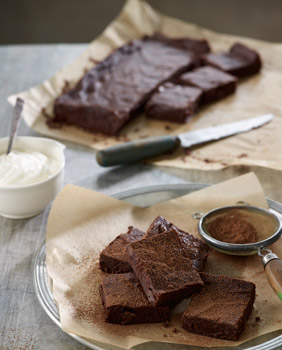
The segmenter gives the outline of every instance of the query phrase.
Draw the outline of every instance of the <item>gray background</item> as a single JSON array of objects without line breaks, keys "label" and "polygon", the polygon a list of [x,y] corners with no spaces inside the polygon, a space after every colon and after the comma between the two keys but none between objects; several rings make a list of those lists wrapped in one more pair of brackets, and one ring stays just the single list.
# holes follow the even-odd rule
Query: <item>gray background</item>
[{"label": "gray background", "polygon": [[[64,42],[69,43],[88,42],[95,38],[120,11],[125,1],[120,0],[13,0],[1,0],[0,21],[0,44],[29,43],[45,43]],[[282,41],[282,1],[278,0],[147,0],[151,5],[163,13],[222,32],[247,36],[277,42]]]}]

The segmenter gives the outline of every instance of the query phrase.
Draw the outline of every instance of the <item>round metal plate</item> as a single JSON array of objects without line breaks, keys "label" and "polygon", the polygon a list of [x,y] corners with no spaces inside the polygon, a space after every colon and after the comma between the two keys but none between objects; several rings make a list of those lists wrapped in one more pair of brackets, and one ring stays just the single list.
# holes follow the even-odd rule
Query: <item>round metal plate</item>
[{"label": "round metal plate", "polygon": [[[145,187],[132,190],[126,191],[113,195],[113,197],[123,200],[131,204],[143,207],[149,206],[157,203],[184,195],[208,186],[207,184],[192,183],[190,184],[173,184]],[[49,287],[48,279],[45,262],[46,258],[46,246],[44,242],[35,259],[34,266],[34,286],[37,297],[41,305],[44,310],[54,323],[61,327],[58,310]],[[282,350],[282,330],[254,339],[235,348],[238,350]],[[195,349],[195,347],[164,343],[149,342],[135,347],[144,350],[154,350],[191,349]],[[94,350],[120,350],[121,348],[99,343],[68,333],[73,338],[82,344]],[[282,204],[276,202],[268,199],[268,204],[271,210],[282,219]],[[234,349],[234,347],[224,348],[207,348],[211,350],[221,350]],[[205,348],[196,348],[200,350]]]}]

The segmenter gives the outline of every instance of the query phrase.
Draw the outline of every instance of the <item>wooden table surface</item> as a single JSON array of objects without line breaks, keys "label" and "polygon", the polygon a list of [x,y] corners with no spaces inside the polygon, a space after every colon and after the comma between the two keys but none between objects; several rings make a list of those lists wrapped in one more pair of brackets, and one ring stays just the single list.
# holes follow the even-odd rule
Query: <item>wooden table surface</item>
[{"label": "wooden table surface", "polygon": [[[86,348],[75,341],[63,332],[50,320],[41,307],[34,292],[32,275],[33,269],[33,260],[39,248],[45,240],[45,231],[47,215],[42,213],[33,218],[24,220],[11,220],[0,217],[0,350],[7,350],[61,350],[72,349],[81,350]],[[168,168],[159,168],[137,164],[110,169],[101,168],[96,162],[94,152],[86,147],[64,142],[67,147],[65,152],[66,158],[66,168],[65,183],[71,183],[81,185],[110,195],[124,190],[156,184],[195,182],[215,183],[251,171],[255,171],[262,183],[268,197],[282,202],[282,179],[281,172],[261,168],[241,167],[235,167],[219,171],[206,172],[194,170],[187,170]],[[85,48],[85,44],[57,44],[55,45],[32,45],[4,46],[0,47],[0,101],[2,107],[0,111],[0,137],[8,136],[9,132],[12,109],[6,100],[9,95],[26,89],[39,83],[48,78],[78,55]],[[37,135],[22,122],[19,131],[19,135]]]}]

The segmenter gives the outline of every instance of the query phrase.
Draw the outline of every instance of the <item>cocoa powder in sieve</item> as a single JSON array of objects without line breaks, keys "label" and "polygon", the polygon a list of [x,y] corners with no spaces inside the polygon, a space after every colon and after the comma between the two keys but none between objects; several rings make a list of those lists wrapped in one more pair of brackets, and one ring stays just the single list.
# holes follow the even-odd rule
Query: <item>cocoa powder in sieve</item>
[{"label": "cocoa powder in sieve", "polygon": [[210,235],[217,240],[229,243],[238,244],[254,243],[258,241],[258,237],[257,232],[255,228],[252,224],[241,218],[237,215],[229,215],[231,214],[216,218],[215,220],[211,222],[207,225],[207,229]]}]

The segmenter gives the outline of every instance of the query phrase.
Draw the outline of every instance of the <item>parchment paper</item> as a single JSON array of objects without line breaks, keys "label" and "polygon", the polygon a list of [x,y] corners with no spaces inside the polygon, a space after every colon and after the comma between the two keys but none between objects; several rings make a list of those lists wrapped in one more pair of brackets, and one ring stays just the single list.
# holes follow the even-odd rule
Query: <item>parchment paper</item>
[{"label": "parchment paper", "polygon": [[[153,161],[157,165],[208,170],[219,169],[232,165],[253,165],[282,170],[282,155],[280,151],[282,144],[281,132],[282,128],[282,105],[281,101],[282,91],[282,44],[274,44],[246,38],[220,34],[189,23],[165,16],[153,10],[147,3],[137,0],[128,0],[120,15],[112,22],[98,38],[91,42],[85,51],[73,62],[65,67],[49,80],[27,91],[9,97],[9,102],[14,104],[17,96],[21,96],[26,102],[24,110],[24,117],[27,124],[33,129],[43,134],[54,137],[79,143],[95,149],[101,149],[122,142],[146,137],[171,133],[175,134],[191,130],[244,119],[271,112],[277,117],[268,125],[253,131],[195,148],[187,154],[182,150],[177,151],[169,156],[165,156]],[[52,114],[54,99],[61,93],[66,81],[72,86],[82,77],[85,71],[93,67],[94,62],[104,59],[112,50],[124,44],[129,40],[159,31],[169,36],[176,37],[189,36],[195,38],[204,38],[208,39],[214,51],[226,50],[236,41],[240,41],[258,50],[262,57],[264,66],[260,74],[240,81],[236,94],[201,109],[191,120],[188,124],[182,125],[173,123],[154,121],[140,115],[123,128],[118,137],[109,137],[102,135],[93,135],[73,127],[66,126],[61,129],[50,129],[46,126],[42,108],[46,109],[47,113]]]},{"label": "parchment paper", "polygon": [[[114,325],[105,323],[98,288],[102,275],[98,265],[99,252],[119,234],[127,231],[129,225],[145,230],[157,215],[162,215],[183,229],[197,236],[197,221],[190,216],[194,212],[204,212],[223,205],[233,205],[239,200],[244,200],[253,205],[268,207],[259,182],[253,172],[187,195],[146,208],[139,208],[96,192],[73,186],[68,184],[60,193],[53,204],[50,214],[47,227],[47,269],[52,282],[53,294],[59,310],[63,330],[88,338],[94,341],[110,344],[124,348],[130,348],[138,344],[151,341],[178,343],[209,347],[220,346],[234,346],[253,338],[282,328],[281,317],[281,303],[267,283],[260,260],[257,256],[247,257],[232,257],[211,250],[207,261],[206,272],[221,274],[240,278],[255,282],[257,289],[257,296],[253,312],[245,330],[241,337],[239,342],[225,341],[191,334],[182,329],[180,321],[181,314],[175,310],[169,327],[165,328],[163,324],[137,325]],[[277,254],[282,254],[281,243],[271,246]]]}]

